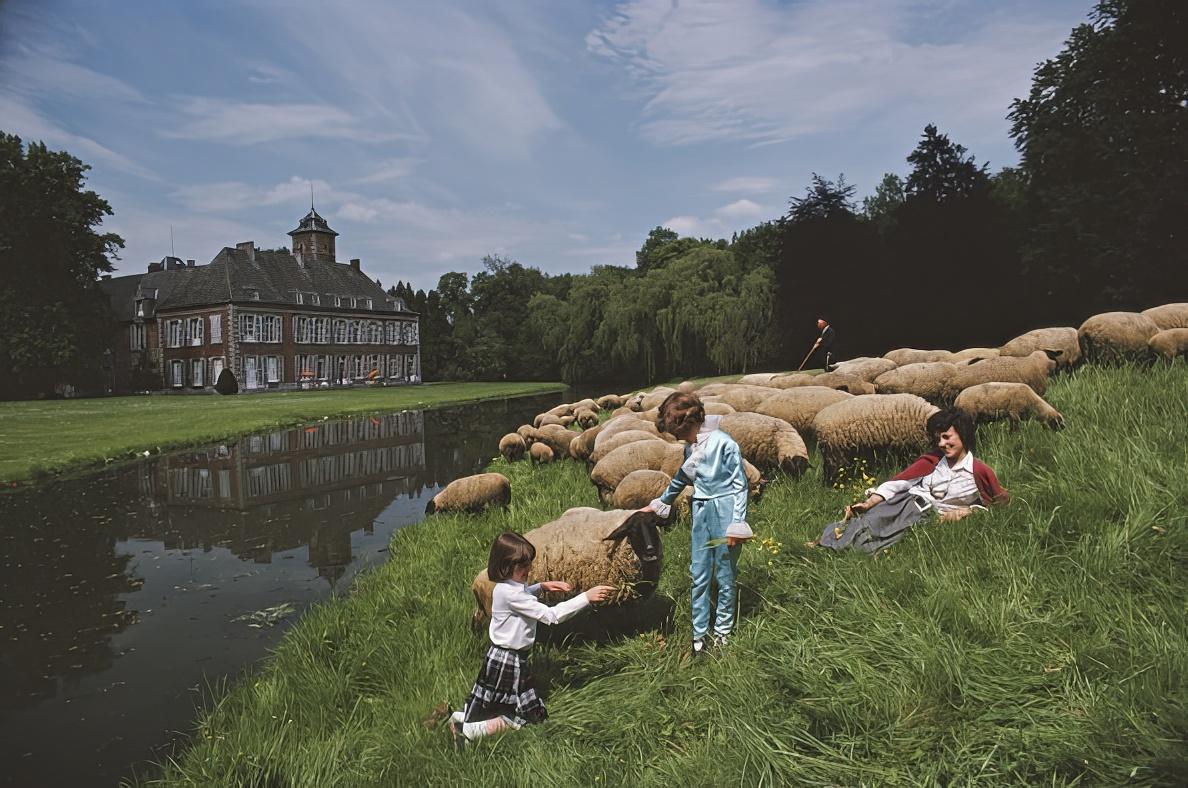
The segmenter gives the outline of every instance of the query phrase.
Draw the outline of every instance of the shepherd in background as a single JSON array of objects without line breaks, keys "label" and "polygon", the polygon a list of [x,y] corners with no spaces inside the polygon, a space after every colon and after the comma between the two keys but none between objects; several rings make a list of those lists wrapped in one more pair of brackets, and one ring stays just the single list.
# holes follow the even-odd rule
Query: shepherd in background
[{"label": "shepherd in background", "polygon": [[827,372],[832,371],[833,363],[833,347],[835,340],[835,330],[824,318],[817,319],[817,325],[820,332],[811,351],[809,356],[820,350],[823,370]]}]

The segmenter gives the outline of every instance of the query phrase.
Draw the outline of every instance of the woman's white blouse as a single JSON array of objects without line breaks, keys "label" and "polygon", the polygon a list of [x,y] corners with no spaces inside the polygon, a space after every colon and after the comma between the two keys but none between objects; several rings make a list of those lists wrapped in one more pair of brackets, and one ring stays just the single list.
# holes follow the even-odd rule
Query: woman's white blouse
[{"label": "woman's white blouse", "polygon": [[973,471],[974,458],[972,452],[966,452],[963,458],[954,466],[950,466],[947,458],[942,457],[932,472],[926,476],[910,480],[891,480],[880,485],[874,492],[887,500],[899,493],[906,491],[924,503],[932,504],[940,512],[967,507],[981,501]]}]

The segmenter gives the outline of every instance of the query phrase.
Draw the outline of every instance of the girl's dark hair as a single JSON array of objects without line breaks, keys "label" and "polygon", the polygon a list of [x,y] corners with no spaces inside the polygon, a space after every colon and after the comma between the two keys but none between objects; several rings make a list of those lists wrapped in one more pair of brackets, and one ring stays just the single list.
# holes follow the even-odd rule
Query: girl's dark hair
[{"label": "girl's dark hair", "polygon": [[667,432],[674,435],[688,424],[695,423],[699,425],[706,419],[704,406],[699,397],[692,393],[674,392],[666,397],[659,407],[656,425],[661,432]]},{"label": "girl's dark hair", "polygon": [[493,541],[489,558],[487,571],[489,579],[493,582],[499,582],[510,578],[516,567],[530,563],[535,559],[536,549],[525,537],[520,534],[512,532],[506,532],[501,534]]},{"label": "girl's dark hair", "polygon": [[951,427],[956,431],[967,451],[974,453],[976,445],[976,425],[971,416],[965,412],[955,408],[945,408],[932,415],[927,421],[927,429],[935,444],[937,437]]}]

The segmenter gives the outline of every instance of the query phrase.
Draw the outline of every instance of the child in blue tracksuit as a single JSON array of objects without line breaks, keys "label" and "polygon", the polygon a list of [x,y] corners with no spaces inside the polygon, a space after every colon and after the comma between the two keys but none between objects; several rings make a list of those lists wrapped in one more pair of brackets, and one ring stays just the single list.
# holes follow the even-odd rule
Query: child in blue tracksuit
[{"label": "child in blue tracksuit", "polygon": [[748,485],[738,444],[726,433],[717,428],[719,417],[706,417],[703,404],[696,395],[677,392],[666,398],[660,407],[657,422],[658,428],[686,442],[684,462],[661,497],[652,501],[645,509],[667,518],[678,495],[689,485],[693,485],[692,508],[692,657],[704,654],[710,624],[712,579],[717,581],[716,615],[713,627],[715,644],[724,645],[735,624],[737,597],[735,578],[736,565],[742,542],[754,537],[746,521]]}]

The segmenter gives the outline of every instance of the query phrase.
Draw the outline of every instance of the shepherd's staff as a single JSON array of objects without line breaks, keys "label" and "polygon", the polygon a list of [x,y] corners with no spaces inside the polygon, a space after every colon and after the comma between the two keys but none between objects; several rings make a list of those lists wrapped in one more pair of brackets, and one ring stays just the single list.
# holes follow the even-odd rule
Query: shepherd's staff
[{"label": "shepherd's staff", "polygon": [[811,349],[806,355],[797,369],[797,372],[801,371],[806,363],[813,353],[817,348],[820,342],[815,342]]}]

